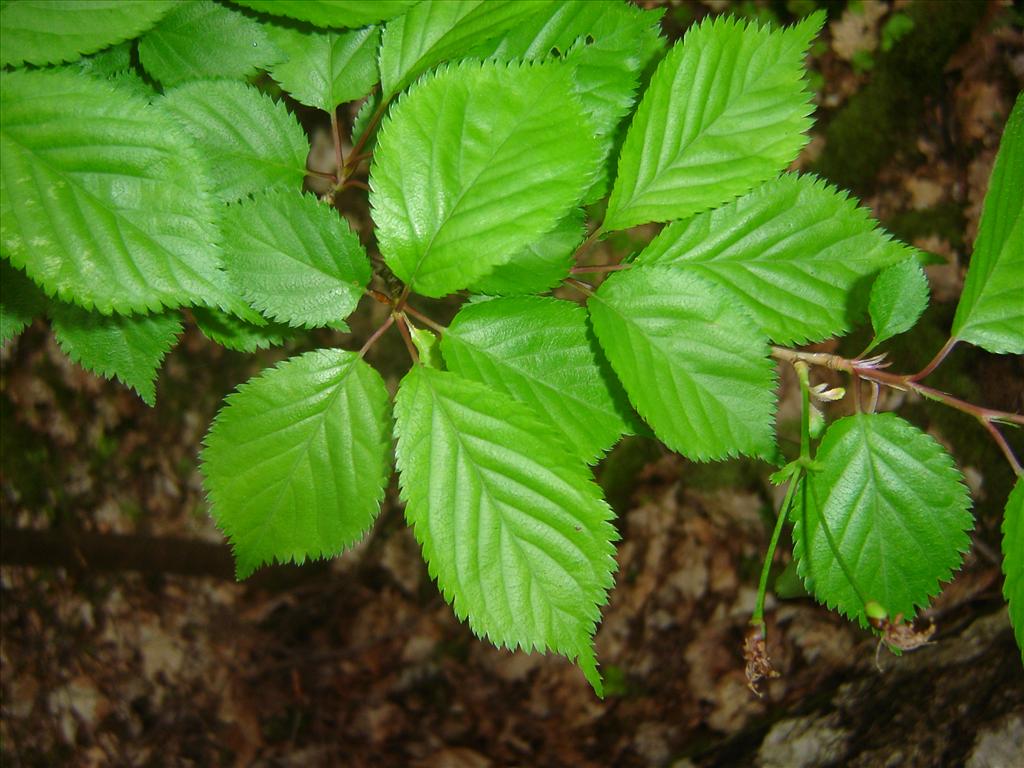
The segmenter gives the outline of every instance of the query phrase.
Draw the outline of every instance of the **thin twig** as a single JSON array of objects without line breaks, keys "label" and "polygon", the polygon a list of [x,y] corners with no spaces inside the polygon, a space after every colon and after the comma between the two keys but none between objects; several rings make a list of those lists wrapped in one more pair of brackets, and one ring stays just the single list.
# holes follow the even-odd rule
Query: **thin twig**
[{"label": "thin twig", "polygon": [[626,264],[615,264],[584,266],[576,266],[570,269],[570,274],[602,273],[630,269],[633,265],[628,263]]},{"label": "thin twig", "polygon": [[354,179],[348,179],[339,186],[338,191],[353,187],[361,189],[365,191],[370,191],[370,187],[367,183]]},{"label": "thin twig", "polygon": [[583,282],[570,277],[566,279],[565,284],[573,287],[588,297],[592,297],[595,295],[592,289],[592,287]]},{"label": "thin twig", "polygon": [[332,138],[334,146],[337,175],[339,181],[345,178],[345,165],[341,143],[340,129],[337,117],[337,108],[331,110],[330,118],[331,120]]},{"label": "thin twig", "polygon": [[411,337],[406,318],[401,312],[396,312],[391,316],[397,320],[397,326],[414,364],[419,364],[419,357]]},{"label": "thin twig", "polygon": [[984,423],[986,428],[997,444],[1010,464],[1015,474],[1019,477],[1024,476],[1024,471],[1005,438],[992,421],[985,421]]},{"label": "thin twig", "polygon": [[384,114],[390,102],[390,99],[382,99],[381,103],[377,107],[350,153],[347,171],[351,172],[361,160],[354,162],[354,158],[359,158],[366,143]]},{"label": "thin twig", "polygon": [[394,315],[389,315],[382,325],[370,336],[358,353],[359,357],[363,357],[366,353],[373,345],[391,326],[395,320]]},{"label": "thin twig", "polygon": [[576,262],[593,244],[603,233],[603,224],[597,227],[580,245],[573,254],[573,261]]},{"label": "thin twig", "polygon": [[403,310],[405,312],[439,333],[443,333],[447,330],[446,327],[436,322],[423,313],[406,304]]},{"label": "thin twig", "polygon": [[908,377],[908,380],[914,382],[922,380],[932,373],[946,358],[956,344],[958,340],[950,337],[929,363],[919,372]]}]

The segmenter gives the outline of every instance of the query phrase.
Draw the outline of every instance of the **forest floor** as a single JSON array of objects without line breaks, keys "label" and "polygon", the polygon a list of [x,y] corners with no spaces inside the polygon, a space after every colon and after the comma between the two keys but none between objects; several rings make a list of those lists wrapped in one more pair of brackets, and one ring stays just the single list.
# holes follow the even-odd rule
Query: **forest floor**
[{"label": "forest floor", "polygon": [[[596,700],[577,669],[561,658],[503,652],[473,637],[436,592],[402,516],[394,486],[370,539],[341,558],[245,585],[217,575],[201,577],[81,568],[1,568],[0,759],[4,766],[417,766],[421,768],[487,768],[492,766],[911,765],[1021,766],[1024,755],[1024,678],[1000,596],[998,520],[1012,478],[1004,460],[977,424],[887,396],[879,407],[897,407],[953,450],[977,499],[974,545],[962,570],[928,612],[938,627],[934,644],[899,658],[884,652],[876,669],[874,637],[804,597],[785,572],[789,545],[779,555],[779,594],[768,599],[769,651],[779,673],[757,697],[746,687],[742,643],[778,498],[766,465],[748,461],[698,467],[641,438],[628,440],[598,470],[620,517],[619,573],[596,640],[609,696]],[[125,388],[83,372],[64,357],[41,321],[0,351],[2,525],[32,530],[181,537],[226,547],[209,518],[196,464],[200,441],[224,394],[269,364],[322,343],[358,347],[363,337],[308,336],[254,357],[223,351],[190,327],[166,361],[153,410]],[[925,331],[892,346],[897,370],[914,370],[942,344],[960,287],[1003,124],[1024,81],[1024,45],[1019,12],[997,2],[944,66],[939,91],[869,184],[863,202],[901,237],[942,259],[928,270],[934,296]],[[811,60],[822,127],[868,84],[904,3],[862,3],[834,11]],[[957,348],[935,383],[983,404],[1010,410],[1024,408],[1024,363]],[[665,23],[671,32],[712,9],[768,15],[765,3],[672,2]],[[398,338],[373,350],[393,386],[406,362]],[[783,375],[779,433],[792,431],[797,408],[791,379]],[[809,169],[828,148],[824,130],[819,127],[795,167]],[[653,233],[640,231],[613,239],[601,248],[633,250]]]}]

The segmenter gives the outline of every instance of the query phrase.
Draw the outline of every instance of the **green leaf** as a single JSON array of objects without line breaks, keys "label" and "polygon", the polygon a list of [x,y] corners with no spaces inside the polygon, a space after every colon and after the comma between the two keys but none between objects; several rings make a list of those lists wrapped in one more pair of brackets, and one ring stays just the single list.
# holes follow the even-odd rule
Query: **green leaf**
[{"label": "green leaf", "polygon": [[196,324],[204,336],[224,347],[238,352],[251,353],[261,349],[282,345],[290,335],[294,335],[294,329],[284,324],[268,322],[257,315],[249,323],[233,315],[212,309],[197,307],[191,311]]},{"label": "green leaf", "polygon": [[989,183],[973,253],[952,328],[954,338],[975,344],[995,353],[1024,354],[1024,94],[1020,94],[1006,126]]},{"label": "green leaf", "polygon": [[595,463],[623,433],[631,431],[623,417],[625,396],[598,349],[588,326],[586,311],[575,303],[542,297],[511,297],[464,305],[443,336],[441,348],[449,370],[487,385],[530,406],[560,433],[566,444],[587,463]]},{"label": "green leaf", "polygon": [[318,27],[329,28],[355,28],[377,23],[401,15],[421,1],[418,0],[231,0],[237,4],[264,13],[277,15],[308,22]]},{"label": "green leaf", "polygon": [[892,616],[902,614],[909,619],[939,591],[940,582],[949,579],[971,544],[966,533],[973,525],[969,493],[951,457],[934,439],[892,413],[852,415],[831,424],[818,448],[814,462],[820,468],[810,473],[797,493],[794,514],[794,555],[808,591],[822,602],[866,626],[865,602],[876,601]]},{"label": "green leaf", "polygon": [[887,268],[881,272],[872,285],[869,302],[869,310],[875,334],[869,350],[892,337],[911,329],[927,307],[930,294],[928,281],[917,259],[906,259]]},{"label": "green leaf", "polygon": [[542,59],[556,55],[573,69],[574,89],[593,121],[597,134],[610,134],[632,106],[640,75],[644,69],[663,48],[664,40],[659,34],[662,9],[649,11],[615,0],[568,0],[554,5],[549,13],[532,15],[518,23],[500,38],[487,44],[481,52],[504,61]]},{"label": "green leaf", "polygon": [[135,37],[151,27],[175,6],[171,0],[18,0],[0,5],[0,65],[7,66],[25,63],[43,65],[75,60],[84,54],[93,53],[116,43]]},{"label": "green leaf", "polygon": [[470,286],[470,290],[476,293],[495,295],[514,295],[540,293],[555,287],[569,275],[573,262],[574,249],[582,242],[585,232],[583,209],[577,209],[559,222],[553,229],[528,246],[517,253],[507,262],[499,265]]},{"label": "green leaf", "polygon": [[262,564],[335,556],[361,539],[377,516],[390,471],[391,423],[388,394],[382,378],[355,353],[336,349],[314,351],[288,360],[250,380],[229,397],[206,435],[201,467],[213,517],[233,544],[238,579],[245,578]]},{"label": "green leaf", "polygon": [[556,433],[529,408],[488,387],[453,374],[417,365],[402,379],[396,399],[397,461],[407,520],[412,525],[430,573],[460,620],[468,619],[472,631],[510,649],[551,650],[575,660],[600,696],[602,688],[591,641],[615,571],[613,514],[582,462],[565,452]]},{"label": "green leaf", "polygon": [[355,309],[371,276],[370,263],[358,237],[332,207],[296,190],[275,190],[228,207],[223,225],[226,239],[225,263],[228,273],[247,301],[267,317],[296,326],[323,326],[346,317]]},{"label": "green leaf", "polygon": [[443,368],[439,346],[438,336],[432,331],[409,325],[408,327],[412,342],[419,356],[419,362],[427,366],[438,369]]},{"label": "green leaf", "polygon": [[206,161],[217,197],[229,203],[252,193],[276,186],[290,186],[299,190],[306,173],[305,164],[310,145],[301,127],[283,104],[243,83],[227,81],[190,82],[169,92],[160,104],[179,121],[194,138]]},{"label": "green leaf", "polygon": [[225,275],[220,269],[216,212],[199,159],[186,135],[166,115],[143,100],[89,76],[64,72],[13,72],[0,75],[0,244],[6,256],[52,296],[106,313],[148,312],[197,302],[245,313],[244,304],[230,294]]},{"label": "green leaf", "polygon": [[168,88],[189,81],[219,78],[242,79],[280,59],[281,55],[268,38],[265,25],[242,13],[210,0],[194,0],[179,5],[156,26],[140,39],[138,46],[139,60],[148,74]]},{"label": "green leaf", "polygon": [[272,41],[284,55],[284,59],[270,68],[270,74],[292,97],[304,104],[330,112],[340,104],[364,97],[379,80],[377,53],[380,42],[380,28],[371,27],[345,32],[307,32],[283,27],[274,27],[270,29]]},{"label": "green leaf", "polygon": [[176,311],[150,315],[123,315],[103,316],[69,304],[50,302],[48,309],[54,335],[62,350],[77,364],[108,379],[116,378],[136,391],[149,406],[155,405],[155,380],[164,356],[174,345],[182,330],[180,316]]},{"label": "green leaf", "polygon": [[1007,501],[1002,527],[1003,572],[1005,576],[1003,593],[1009,604],[1009,614],[1018,644],[1022,651],[1022,661],[1024,661],[1024,478],[1019,477]]},{"label": "green leaf", "polygon": [[46,300],[44,295],[34,283],[22,272],[15,268],[5,259],[0,261],[0,344],[16,336],[36,318],[42,315]]},{"label": "green leaf", "polygon": [[636,258],[639,264],[668,266],[704,277],[729,293],[733,301],[744,307],[771,339],[783,344],[812,342],[848,331],[863,316],[867,303],[870,280],[879,270],[912,257],[916,251],[890,237],[855,200],[813,176],[786,174],[721,208],[670,225]]},{"label": "green leaf", "polygon": [[648,222],[684,218],[729,201],[781,172],[797,155],[806,142],[813,109],[802,75],[804,55],[826,16],[819,11],[792,27],[777,31],[722,16],[693,25],[659,65],[635,115],[620,154],[617,177],[608,204],[604,225],[606,230],[617,230]]},{"label": "green leaf", "polygon": [[442,62],[463,56],[473,48],[501,34],[535,14],[543,13],[550,5],[550,0],[425,0],[412,8],[404,15],[389,22],[384,29],[380,58],[380,70],[384,98],[389,98],[403,89],[423,73]]},{"label": "green leaf", "polygon": [[766,339],[730,296],[696,276],[663,267],[636,267],[609,277],[588,302],[594,331],[636,409],[666,445],[693,460],[704,461],[742,454],[769,458],[774,456],[775,374]]},{"label": "green leaf", "polygon": [[381,129],[370,175],[371,201],[382,256],[395,274],[419,293],[437,297],[466,287],[549,232],[576,205],[592,178],[599,151],[581,108],[571,93],[569,70],[556,65],[511,65],[466,63],[441,70],[419,82],[392,110]]}]

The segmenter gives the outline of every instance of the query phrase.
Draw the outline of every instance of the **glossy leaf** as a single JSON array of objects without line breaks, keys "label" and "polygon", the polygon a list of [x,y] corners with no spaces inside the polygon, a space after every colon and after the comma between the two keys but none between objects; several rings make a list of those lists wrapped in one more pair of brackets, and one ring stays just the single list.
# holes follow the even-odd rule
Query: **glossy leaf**
[{"label": "glossy leaf", "polygon": [[428,70],[445,61],[463,56],[473,48],[499,35],[535,14],[543,13],[550,5],[550,0],[423,0],[402,16],[388,22],[383,33],[380,57],[380,67],[383,95],[388,98],[399,92]]},{"label": "glossy leaf", "polygon": [[321,28],[355,28],[377,23],[401,15],[422,0],[231,0],[237,4],[264,13],[282,16],[307,22]]},{"label": "glossy leaf", "polygon": [[176,312],[145,315],[121,315],[105,316],[68,304],[50,302],[48,309],[55,338],[63,351],[77,364],[108,379],[115,378],[136,391],[145,403],[151,406],[155,405],[155,379],[163,358],[174,345],[182,330],[180,315]]},{"label": "glossy leaf", "polygon": [[779,343],[804,343],[847,332],[861,319],[867,306],[870,280],[879,270],[912,257],[915,251],[890,237],[856,201],[815,177],[786,174],[721,208],[669,225],[637,258],[638,264],[670,266],[711,280],[747,311],[771,338]]},{"label": "glossy leaf", "polygon": [[45,296],[33,282],[22,272],[14,268],[5,258],[0,263],[0,344],[16,336],[36,318],[42,315],[45,304]]},{"label": "glossy leaf", "polygon": [[648,222],[684,218],[725,203],[781,172],[796,156],[806,142],[813,106],[802,78],[804,54],[824,20],[824,12],[816,12],[791,28],[772,30],[723,16],[692,26],[659,65],[645,93],[628,132],[619,158],[618,171],[605,217],[605,230],[617,230]]},{"label": "glossy leaf", "polygon": [[371,276],[370,263],[358,237],[333,208],[297,191],[275,190],[229,207],[224,220],[226,269],[246,300],[268,317],[295,326],[323,326],[346,317],[355,309]]},{"label": "glossy leaf", "polygon": [[[966,531],[973,527],[969,493],[950,455],[931,437],[892,413],[852,415],[831,424],[815,455],[816,470],[811,472],[798,492],[794,516],[794,555],[806,587],[818,600],[866,626],[865,602],[878,602],[892,618],[902,613],[908,620],[938,592],[941,581],[948,580],[971,545]],[[850,584],[849,572],[857,584]]]},{"label": "glossy leaf", "polygon": [[0,66],[25,64],[44,65],[76,60],[83,54],[89,54],[138,35],[151,27],[175,6],[173,0],[17,0],[0,5]]},{"label": "glossy leaf", "polygon": [[1024,479],[1019,476],[1006,504],[1002,528],[1003,571],[1005,578],[1003,593],[1009,604],[1010,619],[1024,662]]},{"label": "glossy leaf", "polygon": [[161,20],[159,24],[140,39],[138,47],[139,59],[145,71],[166,88],[190,81],[220,78],[243,79],[280,58],[280,54],[268,38],[264,24],[238,11],[210,0],[194,0],[179,5]]},{"label": "glossy leaf", "polygon": [[911,329],[927,307],[930,294],[928,281],[917,259],[907,259],[884,269],[872,285],[869,302],[869,310],[875,333],[870,349],[894,336]]},{"label": "glossy leaf", "polygon": [[561,221],[550,231],[478,280],[470,288],[472,292],[493,295],[518,295],[544,292],[558,285],[568,276],[573,263],[574,250],[582,241],[585,233],[583,209],[577,209]]},{"label": "glossy leaf", "polygon": [[203,307],[197,307],[191,311],[197,327],[205,336],[225,348],[244,353],[252,353],[258,350],[282,345],[295,330],[286,325],[266,321],[258,315],[246,321],[224,312]]},{"label": "glossy leaf", "polygon": [[540,297],[511,297],[465,305],[443,335],[441,348],[449,370],[485,384],[526,404],[556,429],[576,454],[589,464],[596,461],[629,429],[622,414],[628,411],[624,393],[598,349],[589,329],[585,310],[575,303]]},{"label": "glossy leaf", "polygon": [[195,81],[173,89],[160,103],[163,109],[174,116],[194,138],[207,164],[216,196],[229,203],[249,194],[278,186],[300,189],[306,172],[305,165],[309,144],[300,125],[281,103],[243,83],[227,81]]},{"label": "glossy leaf", "polygon": [[430,573],[460,620],[467,620],[474,633],[511,649],[551,650],[575,660],[600,696],[602,686],[591,641],[615,571],[613,514],[582,462],[566,453],[557,434],[528,407],[488,387],[447,372],[417,365],[402,379],[395,404],[398,467],[407,520],[412,526]]},{"label": "glossy leaf", "polygon": [[98,79],[66,72],[5,72],[0,77],[0,241],[4,254],[52,296],[106,313],[148,312],[197,302],[245,313],[244,303],[232,296],[220,267],[216,213],[201,162],[184,132],[167,116],[143,101]]},{"label": "glossy leaf", "polygon": [[377,57],[381,30],[375,26],[346,32],[306,32],[284,27],[273,27],[271,31],[271,38],[285,58],[270,68],[271,75],[292,97],[304,104],[330,112],[340,104],[365,96],[379,80]]},{"label": "glossy leaf", "polygon": [[379,375],[355,353],[336,349],[315,351],[288,360],[250,380],[227,399],[205,438],[201,466],[214,518],[233,544],[238,578],[245,578],[262,564],[332,557],[362,538],[378,513],[390,468],[391,424],[387,389]]},{"label": "glossy leaf", "polygon": [[693,460],[705,461],[743,454],[768,458],[774,457],[775,372],[768,355],[767,340],[729,295],[695,275],[663,267],[638,267],[610,276],[588,303],[595,333],[637,411],[666,445]]},{"label": "glossy leaf", "polygon": [[1024,354],[1024,93],[1018,97],[1006,126],[989,183],[973,253],[952,328],[952,337],[970,342],[996,353]]},{"label": "glossy leaf", "polygon": [[420,82],[393,109],[382,127],[370,174],[371,200],[381,253],[395,274],[419,293],[437,297],[466,287],[550,231],[576,205],[592,178],[599,151],[581,108],[572,95],[569,71],[557,65],[513,65],[468,63],[444,69]]}]

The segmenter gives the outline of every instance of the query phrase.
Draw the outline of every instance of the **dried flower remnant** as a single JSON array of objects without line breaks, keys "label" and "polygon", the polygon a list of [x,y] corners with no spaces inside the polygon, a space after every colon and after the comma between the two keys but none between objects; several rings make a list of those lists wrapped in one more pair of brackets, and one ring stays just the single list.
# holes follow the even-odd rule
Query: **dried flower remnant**
[{"label": "dried flower remnant", "polygon": [[745,672],[750,690],[759,697],[764,696],[757,686],[762,679],[770,679],[779,677],[779,673],[773,667],[767,653],[764,623],[757,623],[749,627],[744,640],[744,657],[746,661]]}]

